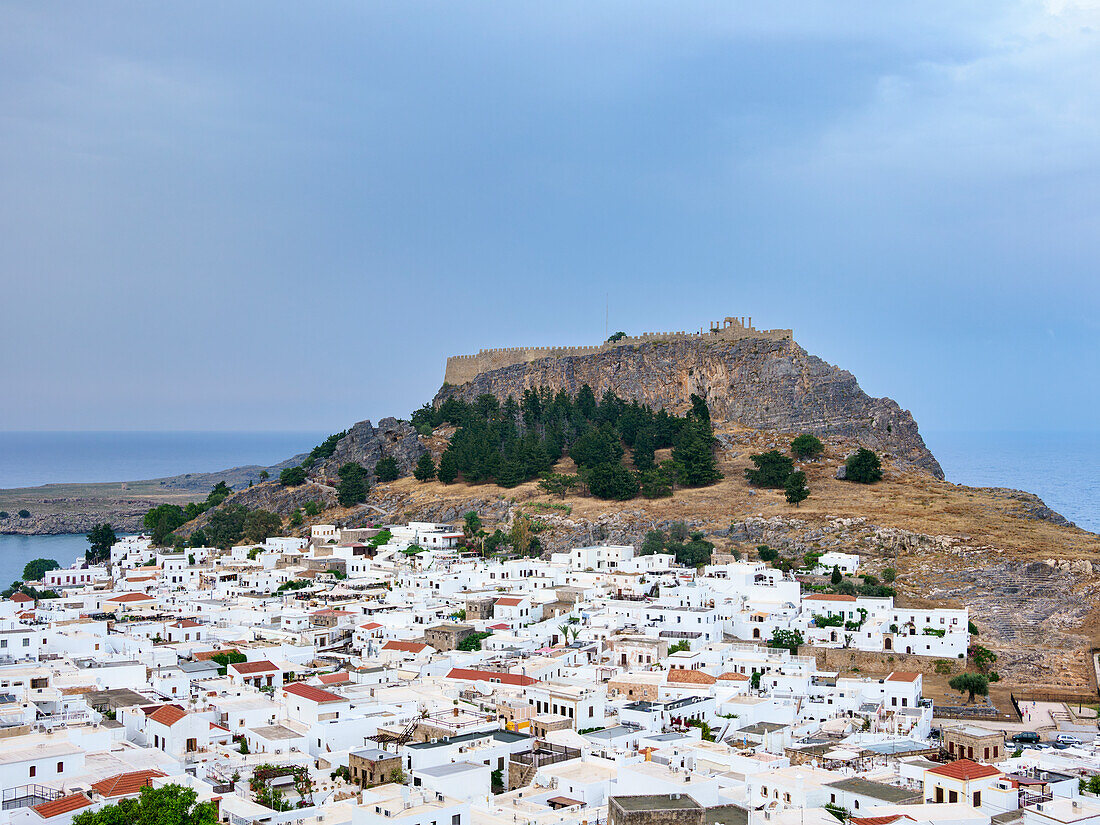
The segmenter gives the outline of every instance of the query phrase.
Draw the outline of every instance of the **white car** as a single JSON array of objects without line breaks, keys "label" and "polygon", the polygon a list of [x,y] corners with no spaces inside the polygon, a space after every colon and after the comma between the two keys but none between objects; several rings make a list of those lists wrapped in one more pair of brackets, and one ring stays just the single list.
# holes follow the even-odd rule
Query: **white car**
[{"label": "white car", "polygon": [[1069,745],[1078,745],[1082,744],[1082,740],[1077,736],[1069,734],[1059,734],[1055,741],[1060,744]]}]

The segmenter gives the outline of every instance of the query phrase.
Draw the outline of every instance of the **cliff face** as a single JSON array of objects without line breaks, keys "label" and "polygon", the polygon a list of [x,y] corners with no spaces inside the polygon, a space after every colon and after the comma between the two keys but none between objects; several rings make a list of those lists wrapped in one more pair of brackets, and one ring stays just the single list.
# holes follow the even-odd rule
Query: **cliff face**
[{"label": "cliff face", "polygon": [[373,475],[375,466],[382,457],[392,457],[396,460],[401,476],[409,475],[421,455],[427,451],[420,441],[416,430],[407,422],[389,417],[380,420],[376,428],[368,420],[355,424],[339,442],[333,455],[310,473],[315,476],[333,479],[337,478],[339,467],[348,462],[358,462]]},{"label": "cliff face", "polygon": [[754,338],[731,342],[695,341],[656,342],[574,357],[548,358],[482,373],[461,386],[444,386],[435,397],[436,405],[452,395],[472,401],[481,393],[519,397],[524,390],[546,386],[574,393],[587,382],[599,396],[606,391],[659,408],[682,411],[694,392],[707,400],[714,421],[791,433],[807,432],[846,439],[889,456],[899,468],[923,471],[943,480],[943,470],[927,448],[910,413],[888,398],[872,398],[862,391],[853,375],[811,355],[790,339],[776,341]]}]

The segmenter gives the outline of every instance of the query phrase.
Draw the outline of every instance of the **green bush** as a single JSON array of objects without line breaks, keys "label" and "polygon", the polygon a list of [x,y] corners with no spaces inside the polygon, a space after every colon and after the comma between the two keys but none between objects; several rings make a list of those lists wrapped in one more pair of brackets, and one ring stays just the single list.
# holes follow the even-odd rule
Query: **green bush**
[{"label": "green bush", "polygon": [[845,461],[845,480],[858,483],[869,484],[879,481],[882,477],[881,461],[874,452],[865,448],[861,448]]},{"label": "green bush", "polygon": [[307,474],[305,468],[301,466],[296,466],[281,470],[279,478],[279,484],[284,487],[291,487],[303,485],[307,479]]},{"label": "green bush", "polygon": [[399,476],[399,468],[395,459],[390,455],[379,460],[374,469],[375,475],[380,482],[391,482],[396,480]]},{"label": "green bush", "polygon": [[756,468],[745,469],[745,476],[749,483],[755,486],[768,488],[783,489],[794,468],[793,459],[775,450],[749,456]]},{"label": "green bush", "polygon": [[821,455],[824,449],[823,443],[815,436],[811,434],[801,434],[792,440],[790,447],[792,453],[796,458],[803,459],[810,459]]}]

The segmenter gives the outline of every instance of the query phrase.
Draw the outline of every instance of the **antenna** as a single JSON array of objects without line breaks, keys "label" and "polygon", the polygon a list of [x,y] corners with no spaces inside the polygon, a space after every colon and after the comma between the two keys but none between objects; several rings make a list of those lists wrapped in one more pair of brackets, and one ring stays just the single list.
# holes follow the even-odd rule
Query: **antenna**
[{"label": "antenna", "polygon": [[609,336],[609,293],[605,292],[605,341]]}]

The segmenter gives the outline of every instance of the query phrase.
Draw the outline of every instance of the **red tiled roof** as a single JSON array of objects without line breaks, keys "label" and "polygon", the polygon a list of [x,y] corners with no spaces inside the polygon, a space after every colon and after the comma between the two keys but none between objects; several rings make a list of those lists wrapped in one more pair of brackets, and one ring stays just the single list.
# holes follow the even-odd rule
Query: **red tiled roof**
[{"label": "red tiled roof", "polygon": [[749,681],[751,677],[734,672],[725,672],[716,677],[718,680],[735,681]]},{"label": "red tiled roof", "polygon": [[497,630],[509,630],[510,626],[503,623],[499,623],[494,625],[490,625],[488,629]]},{"label": "red tiled roof", "polygon": [[672,684],[687,684],[710,685],[716,683],[716,678],[709,674],[699,670],[683,669],[673,669],[668,671],[666,682]]},{"label": "red tiled roof", "polygon": [[350,683],[350,675],[346,670],[328,674],[323,674],[318,677],[322,684],[327,685],[333,685]]},{"label": "red tiled roof", "polygon": [[181,709],[173,705],[165,705],[158,708],[152,713],[148,715],[148,719],[165,725],[170,727],[188,715]]},{"label": "red tiled roof", "polygon": [[336,694],[307,685],[299,683],[295,683],[284,687],[284,691],[300,697],[320,704],[340,701],[344,701],[343,697]]},{"label": "red tiled roof", "polygon": [[406,652],[418,653],[422,651],[428,646],[422,643],[409,642],[405,641],[388,641],[383,646],[382,650],[392,650]]},{"label": "red tiled roof", "polygon": [[852,596],[837,594],[812,594],[804,597],[804,600],[840,601],[847,602],[852,602],[856,601],[856,597]]},{"label": "red tiled roof", "polygon": [[495,605],[508,606],[518,606],[523,600],[522,598],[510,597],[504,597],[496,599]]},{"label": "red tiled roof", "polygon": [[71,812],[91,805],[91,801],[83,792],[66,795],[31,807],[42,819],[48,819],[62,814]]},{"label": "red tiled roof", "polygon": [[908,672],[894,671],[887,677],[887,681],[906,682],[915,682],[920,676],[920,674],[916,672]]},{"label": "red tiled roof", "polygon": [[890,816],[870,817],[851,817],[850,822],[856,825],[889,825],[903,819],[911,821],[916,821],[907,815],[888,815]]},{"label": "red tiled roof", "polygon": [[152,769],[123,773],[116,775],[92,784],[92,788],[105,797],[115,797],[133,795],[139,793],[140,788],[151,785],[151,779],[167,776],[162,771]]},{"label": "red tiled roof", "polygon": [[219,730],[228,733],[232,732],[228,728],[212,722],[209,722],[210,730]]},{"label": "red tiled roof", "polygon": [[452,668],[447,675],[448,678],[475,681],[498,682],[502,684],[517,686],[529,686],[540,681],[529,676],[491,671],[460,668]]},{"label": "red tiled roof", "polygon": [[128,603],[139,601],[150,601],[154,598],[142,593],[126,593],[107,600],[111,602]]},{"label": "red tiled roof", "polygon": [[360,626],[361,629],[370,630],[378,629],[384,626],[379,623],[375,622],[371,622]]},{"label": "red tiled roof", "polygon": [[172,625],[174,627],[185,629],[200,627],[202,624],[190,619],[184,619],[177,622]]},{"label": "red tiled roof", "polygon": [[228,667],[231,668],[240,675],[271,672],[276,672],[280,669],[272,662],[265,660],[261,660],[250,662],[231,663]]},{"label": "red tiled roof", "polygon": [[35,600],[26,594],[20,591],[18,591],[11,596],[9,600],[20,603],[28,602],[32,602]]},{"label": "red tiled roof", "polygon": [[964,781],[968,781],[1000,774],[1000,770],[990,765],[981,764],[968,759],[960,759],[935,768],[929,769],[928,773]]},{"label": "red tiled roof", "polygon": [[220,654],[239,653],[240,651],[234,647],[229,647],[216,650],[206,651],[196,651],[191,654],[193,661],[208,661]]}]

